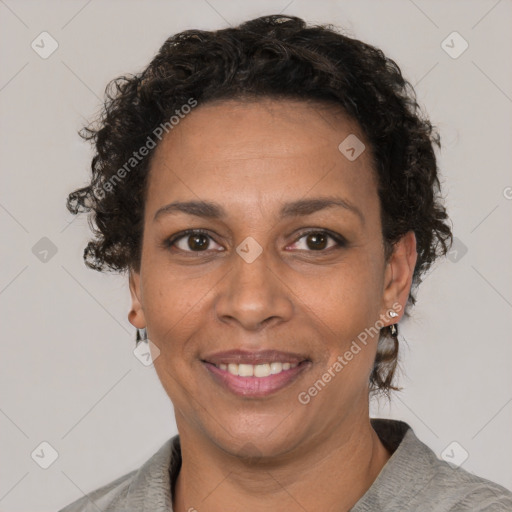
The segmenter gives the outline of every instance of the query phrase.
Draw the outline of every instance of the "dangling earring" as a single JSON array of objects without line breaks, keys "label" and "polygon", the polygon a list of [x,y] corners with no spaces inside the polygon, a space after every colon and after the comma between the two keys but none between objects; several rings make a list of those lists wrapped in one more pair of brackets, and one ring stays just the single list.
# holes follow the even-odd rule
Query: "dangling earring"
[{"label": "dangling earring", "polygon": [[[398,333],[398,324],[391,324],[389,327],[390,333],[393,338],[397,339]],[[390,310],[388,313],[389,316],[395,318],[399,316],[397,312],[393,310]]]},{"label": "dangling earring", "polygon": [[143,329],[137,329],[136,336],[136,344],[137,344],[141,341],[147,341],[147,333],[146,328],[141,328]]}]

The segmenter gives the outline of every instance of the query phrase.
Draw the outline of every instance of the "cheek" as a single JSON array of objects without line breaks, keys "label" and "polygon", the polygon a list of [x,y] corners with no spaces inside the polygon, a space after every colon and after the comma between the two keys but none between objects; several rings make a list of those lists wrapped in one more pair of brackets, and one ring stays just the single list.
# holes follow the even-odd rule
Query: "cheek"
[{"label": "cheek", "polygon": [[201,329],[202,317],[200,311],[204,303],[205,288],[200,282],[192,283],[174,278],[161,271],[149,277],[145,283],[144,304],[144,310],[148,331],[148,336],[158,347],[160,351],[160,363],[165,360],[167,365],[174,365],[176,361],[192,357],[194,350],[193,343],[195,331]]},{"label": "cheek", "polygon": [[360,256],[343,265],[325,279],[320,280],[310,293],[308,301],[309,316],[313,319],[319,318],[324,335],[324,347],[328,355],[327,368],[337,375],[344,375],[343,379],[353,383],[365,381],[371,370],[375,356],[379,332],[375,327],[375,322],[379,318],[380,302],[380,283],[382,278],[378,273],[378,267],[366,258]]},{"label": "cheek", "polygon": [[308,284],[309,289],[307,301],[312,310],[327,320],[328,325],[344,330],[348,332],[358,328],[363,329],[372,325],[379,310],[381,295],[381,277],[378,273],[377,267],[361,254],[357,254],[330,272]]},{"label": "cheek", "polygon": [[167,261],[158,261],[154,258],[151,264],[147,264],[143,282],[144,291],[143,295],[144,309],[149,324],[160,328],[169,327],[175,324],[179,325],[188,314],[194,314],[195,310],[200,309],[205,296],[215,283],[214,275],[194,275],[193,270],[187,268],[181,269],[177,266],[171,267]]},{"label": "cheek", "polygon": [[154,293],[146,297],[149,311],[146,315],[149,338],[155,343],[159,350],[158,356],[154,361],[154,368],[161,383],[174,405],[179,408],[183,408],[192,399],[193,391],[193,384],[190,376],[191,366],[198,364],[197,356],[198,351],[196,334],[202,330],[204,325],[204,314],[200,313],[198,309],[201,305],[201,295],[195,293],[187,287],[180,287],[169,281],[164,282],[160,281],[154,288]]}]

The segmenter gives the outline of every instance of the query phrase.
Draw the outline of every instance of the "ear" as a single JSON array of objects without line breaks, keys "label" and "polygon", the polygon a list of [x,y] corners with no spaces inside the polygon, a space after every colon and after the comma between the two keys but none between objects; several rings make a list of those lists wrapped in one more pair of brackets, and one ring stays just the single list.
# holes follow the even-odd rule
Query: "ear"
[{"label": "ear", "polygon": [[130,269],[129,280],[129,285],[132,303],[132,307],[128,315],[128,318],[131,324],[135,327],[141,329],[146,327],[145,315],[142,306],[140,280],[140,274]]},{"label": "ear", "polygon": [[391,323],[397,323],[403,316],[412,283],[413,274],[417,259],[416,243],[416,239],[414,231],[408,231],[395,245],[394,250],[386,266],[383,297],[383,302],[384,314],[392,309],[399,313],[399,316],[394,318]]}]

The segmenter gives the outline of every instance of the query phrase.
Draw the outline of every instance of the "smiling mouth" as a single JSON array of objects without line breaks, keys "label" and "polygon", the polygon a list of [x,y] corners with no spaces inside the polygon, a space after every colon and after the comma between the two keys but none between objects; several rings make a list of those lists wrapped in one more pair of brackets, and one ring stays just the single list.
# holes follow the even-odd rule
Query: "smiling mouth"
[{"label": "smiling mouth", "polygon": [[215,363],[203,360],[203,364],[214,383],[230,393],[243,398],[261,399],[277,393],[279,391],[290,386],[312,367],[312,361],[305,359],[298,361],[276,361],[268,360],[264,362],[258,361],[258,364],[223,362]]},{"label": "smiling mouth", "polygon": [[272,375],[276,375],[295,367],[301,363],[291,362],[270,362],[266,363],[254,365],[252,364],[242,364],[230,363],[228,364],[222,363],[214,365],[221,370],[226,371],[232,375],[243,377],[252,377],[263,378]]}]

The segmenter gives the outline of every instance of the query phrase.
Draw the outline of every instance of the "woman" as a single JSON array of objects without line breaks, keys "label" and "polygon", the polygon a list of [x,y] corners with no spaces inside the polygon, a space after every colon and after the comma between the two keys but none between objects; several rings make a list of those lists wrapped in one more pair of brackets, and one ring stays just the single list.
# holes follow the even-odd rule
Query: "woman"
[{"label": "woman", "polygon": [[503,511],[512,509],[512,492],[442,461],[402,421],[369,419],[369,395],[394,390],[393,377],[398,355],[398,323],[415,301],[414,290],[434,261],[449,250],[452,235],[440,197],[434,146],[440,142],[429,121],[421,116],[413,92],[396,64],[375,48],[325,27],[308,27],[299,17],[267,16],[218,32],[190,30],[169,38],[143,73],[114,81],[100,124],[83,135],[96,144],[90,185],[70,194],[67,205],[73,213],[91,210],[96,234],[83,253],[87,265],[96,269],[128,272],[132,302],[129,320],[137,329],[137,340],[148,343],[158,377],[173,403],[179,435],[169,440],[143,466],[66,507],[63,511],[261,511],[399,511]]}]

